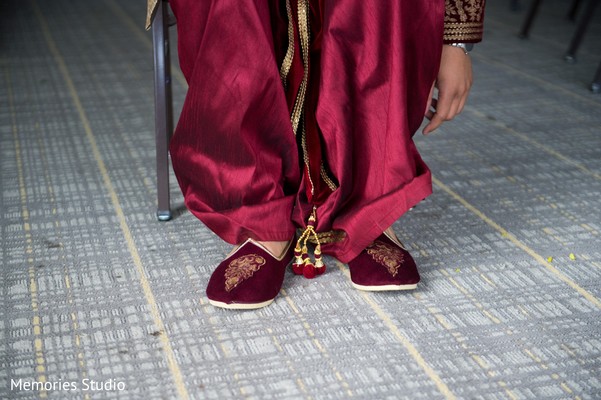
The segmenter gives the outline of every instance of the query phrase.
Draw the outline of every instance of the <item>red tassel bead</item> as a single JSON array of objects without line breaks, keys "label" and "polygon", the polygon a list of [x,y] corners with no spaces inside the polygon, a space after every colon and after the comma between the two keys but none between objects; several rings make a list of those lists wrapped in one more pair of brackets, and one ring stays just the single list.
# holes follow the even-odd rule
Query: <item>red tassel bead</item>
[{"label": "red tassel bead", "polygon": [[306,263],[303,269],[303,274],[305,277],[306,278],[311,279],[315,277],[316,275],[316,273],[314,265],[311,263]]},{"label": "red tassel bead", "polygon": [[303,275],[304,265],[296,262],[294,264],[293,262],[292,268],[293,272],[297,275]]}]

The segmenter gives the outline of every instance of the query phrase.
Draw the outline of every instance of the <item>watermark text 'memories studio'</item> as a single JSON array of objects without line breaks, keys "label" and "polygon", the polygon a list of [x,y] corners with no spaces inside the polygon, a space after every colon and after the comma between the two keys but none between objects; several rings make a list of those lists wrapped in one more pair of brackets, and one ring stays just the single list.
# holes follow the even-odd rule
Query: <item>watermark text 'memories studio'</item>
[{"label": "watermark text 'memories studio'", "polygon": [[126,389],[126,386],[124,382],[113,379],[109,379],[104,381],[99,381],[85,378],[80,381],[64,381],[60,379],[56,381],[47,381],[43,382],[37,381],[31,381],[20,379],[11,379],[10,390],[29,391],[111,391],[121,391]]}]

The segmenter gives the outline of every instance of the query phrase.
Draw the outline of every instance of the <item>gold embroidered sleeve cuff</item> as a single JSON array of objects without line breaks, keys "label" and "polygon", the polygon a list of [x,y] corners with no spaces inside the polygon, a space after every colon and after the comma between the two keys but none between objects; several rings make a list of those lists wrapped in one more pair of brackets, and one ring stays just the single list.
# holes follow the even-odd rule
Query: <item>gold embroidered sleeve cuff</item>
[{"label": "gold embroidered sleeve cuff", "polygon": [[445,0],[445,8],[444,31],[443,42],[447,44],[459,42],[464,43],[475,43],[482,40],[484,11],[485,7],[485,0]]}]

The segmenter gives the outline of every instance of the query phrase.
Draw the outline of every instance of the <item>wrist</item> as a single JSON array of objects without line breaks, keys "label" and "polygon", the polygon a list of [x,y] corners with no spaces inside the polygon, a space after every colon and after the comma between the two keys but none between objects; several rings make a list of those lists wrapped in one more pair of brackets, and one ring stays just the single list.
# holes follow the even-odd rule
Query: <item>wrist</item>
[{"label": "wrist", "polygon": [[455,43],[448,43],[447,45],[449,46],[458,48],[462,50],[465,54],[465,55],[469,55],[469,52],[473,50],[474,44],[472,43],[464,43],[459,42]]}]

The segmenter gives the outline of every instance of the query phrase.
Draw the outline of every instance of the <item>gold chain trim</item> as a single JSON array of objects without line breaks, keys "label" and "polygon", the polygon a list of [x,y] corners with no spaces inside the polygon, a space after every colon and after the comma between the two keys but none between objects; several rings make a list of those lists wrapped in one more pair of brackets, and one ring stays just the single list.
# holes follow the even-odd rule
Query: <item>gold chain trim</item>
[{"label": "gold chain trim", "polygon": [[[301,53],[303,62],[303,77],[292,112],[291,119],[293,130],[297,135],[300,123],[301,127],[301,144],[303,155],[303,160],[307,169],[307,174],[311,188],[311,192],[313,195],[315,186],[310,173],[308,149],[307,149],[305,124],[301,120],[304,114],[304,107],[308,83],[310,42],[309,13],[309,0],[298,0],[298,20],[301,49]],[[280,71],[280,75],[285,86],[286,77],[291,67],[294,51],[294,30],[292,22],[292,13],[289,0],[287,0],[286,5],[289,21],[288,33],[289,37],[289,43],[287,53]],[[336,190],[337,186],[328,175],[322,162],[320,173],[325,182],[332,191]]]},{"label": "gold chain trim", "polygon": [[313,196],[314,192],[315,187],[311,177],[309,166],[309,159],[306,141],[306,136],[305,123],[303,120],[301,130],[302,128],[301,139],[301,145],[303,153],[303,159],[307,169],[307,175],[309,182],[311,186],[311,193]]},{"label": "gold chain trim", "polygon": [[323,162],[322,160],[321,166],[320,173],[324,181],[332,191],[335,191],[338,187],[328,175]]},{"label": "gold chain trim", "polygon": [[294,54],[294,26],[290,0],[286,0],[286,8],[288,20],[288,45],[285,57],[280,68],[280,76],[285,89],[287,85],[287,77],[291,68]]},{"label": "gold chain trim", "polygon": [[296,101],[293,108],[291,119],[293,127],[293,132],[297,133],[300,120],[304,105],[308,82],[309,62],[309,39],[308,0],[298,0],[298,8],[299,30],[304,71],[303,74],[303,79],[300,86]]}]

